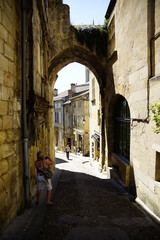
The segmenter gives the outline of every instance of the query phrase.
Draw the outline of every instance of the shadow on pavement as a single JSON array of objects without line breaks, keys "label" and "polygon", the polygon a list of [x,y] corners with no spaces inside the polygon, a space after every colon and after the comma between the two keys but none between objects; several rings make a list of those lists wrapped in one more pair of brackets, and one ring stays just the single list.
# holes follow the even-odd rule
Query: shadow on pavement
[{"label": "shadow on pavement", "polygon": [[[87,174],[89,173],[74,172],[55,168],[52,179],[53,189],[52,193],[53,205],[47,208],[45,205],[46,199],[46,191],[43,192],[42,203],[39,207],[33,207],[17,217],[0,238],[3,240],[10,239],[14,240],[49,239],[67,239],[72,240],[81,239],[86,240],[90,239],[107,240],[156,240],[160,239],[160,229],[158,224],[143,210],[134,202],[131,202],[128,194],[112,179],[103,179]],[[57,164],[64,163],[69,163],[63,159],[59,158],[56,160]]]},{"label": "shadow on pavement", "polygon": [[156,240],[160,239],[160,232],[159,225],[142,209],[135,202],[131,202],[128,194],[112,179],[101,179],[84,173],[62,170],[61,174],[53,200],[54,200],[53,206],[48,209],[42,225],[40,239],[79,239],[86,239],[123,240]]},{"label": "shadow on pavement", "polygon": [[68,163],[66,160],[59,158],[56,157],[56,164],[67,163]]}]

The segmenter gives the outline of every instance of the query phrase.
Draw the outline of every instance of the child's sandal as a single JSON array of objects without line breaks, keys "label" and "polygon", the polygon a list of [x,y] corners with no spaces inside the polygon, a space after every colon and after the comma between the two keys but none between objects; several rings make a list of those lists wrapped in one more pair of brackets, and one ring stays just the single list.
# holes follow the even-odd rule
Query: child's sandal
[{"label": "child's sandal", "polygon": [[49,202],[51,203],[47,203],[47,206],[52,206],[53,202]]}]

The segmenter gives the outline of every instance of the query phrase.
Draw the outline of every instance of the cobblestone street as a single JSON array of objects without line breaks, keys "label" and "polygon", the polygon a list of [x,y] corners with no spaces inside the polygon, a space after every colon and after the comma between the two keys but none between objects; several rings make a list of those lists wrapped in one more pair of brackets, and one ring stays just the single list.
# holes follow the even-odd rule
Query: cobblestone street
[{"label": "cobblestone street", "polygon": [[[31,210],[30,215],[25,213],[18,217],[22,217],[18,224],[16,224],[16,220],[5,232],[1,239],[39,239],[43,240],[50,239],[71,239],[75,240],[84,239],[101,239],[128,240],[132,239],[136,240],[140,239],[149,240],[156,240],[160,239],[160,228],[157,222],[156,222],[134,202],[130,200],[130,196],[117,184],[112,179],[107,179],[106,175],[97,172],[89,163],[89,159],[72,154],[70,155],[70,159],[67,160],[64,153],[57,153],[56,176],[53,176],[53,184],[55,192],[53,192],[53,206],[49,207],[45,207],[44,198],[39,207],[33,207]],[[27,224],[21,224],[26,218],[30,219]],[[58,181],[57,187],[55,191],[55,182]]]}]

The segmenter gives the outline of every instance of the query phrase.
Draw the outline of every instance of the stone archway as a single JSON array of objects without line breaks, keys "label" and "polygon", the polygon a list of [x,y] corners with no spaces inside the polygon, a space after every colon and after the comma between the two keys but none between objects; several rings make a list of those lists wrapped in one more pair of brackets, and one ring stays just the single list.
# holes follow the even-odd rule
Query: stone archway
[{"label": "stone archway", "polygon": [[[105,85],[105,69],[97,57],[91,52],[79,46],[72,46],[71,44],[71,46],[61,51],[57,54],[51,58],[48,69],[49,78],[50,86],[51,87],[50,92],[52,91],[53,93],[53,87],[55,83],[57,78],[57,74],[62,68],[71,63],[76,62],[81,64],[84,65],[91,70],[97,79],[99,84],[101,97],[102,96],[103,96],[103,93]],[[104,145],[101,150],[102,152],[102,156],[104,156]],[[53,121],[53,117],[52,120],[50,117],[50,124],[52,121],[52,126],[54,125]],[[102,103],[101,104],[101,108],[103,108]],[[105,115],[101,116],[104,117],[104,116]],[[103,129],[102,132],[103,134]],[[103,137],[104,139],[104,134]],[[103,97],[102,98],[103,101]]]},{"label": "stone archway", "polygon": [[87,67],[93,72],[97,79],[101,90],[104,88],[105,84],[105,70],[103,66],[94,54],[83,48],[78,46],[72,46],[63,50],[59,53],[51,58],[48,69],[49,76],[50,82],[53,74],[54,76],[58,73],[57,72],[70,63],[75,62],[81,63],[81,64],[86,66]]},{"label": "stone archway", "polygon": [[[62,1],[51,0],[48,5],[48,21],[50,29],[48,38],[49,42],[49,53],[48,76],[49,80],[48,89],[48,93],[50,104],[53,105],[53,89],[57,78],[57,74],[62,68],[71,63],[76,62],[81,64],[85,66],[90,69],[97,79],[99,85],[101,97],[101,104],[102,120],[101,124],[102,140],[102,161],[104,165],[105,159],[105,155],[104,151],[105,147],[104,120],[105,115],[104,112],[104,103],[105,105],[104,97],[104,93],[106,85],[106,70],[107,66],[106,57],[107,41],[106,37],[107,33],[103,28],[105,37],[100,34],[94,35],[94,33],[92,37],[93,43],[92,50],[86,41],[80,41],[77,37],[77,29],[70,24],[70,19],[69,6],[62,3]],[[102,45],[99,40],[98,46],[100,45],[104,46],[102,52],[97,52],[97,41],[93,41],[98,38],[100,40],[104,40]],[[54,125],[53,120],[53,112],[49,114],[52,118],[49,117],[50,128],[53,128]],[[53,146],[53,137],[50,133],[50,145]],[[91,37],[90,33],[88,37]],[[49,110],[50,112],[53,110]]]}]

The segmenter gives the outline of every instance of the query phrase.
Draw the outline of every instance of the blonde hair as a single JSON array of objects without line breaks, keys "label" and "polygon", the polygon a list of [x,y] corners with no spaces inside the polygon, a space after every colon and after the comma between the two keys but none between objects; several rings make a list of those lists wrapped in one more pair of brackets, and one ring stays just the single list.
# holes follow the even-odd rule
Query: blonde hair
[{"label": "blonde hair", "polygon": [[41,152],[43,151],[39,151],[38,153],[37,151],[37,159],[39,160],[43,160],[45,157],[43,153]]}]

